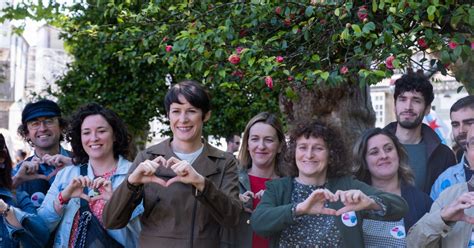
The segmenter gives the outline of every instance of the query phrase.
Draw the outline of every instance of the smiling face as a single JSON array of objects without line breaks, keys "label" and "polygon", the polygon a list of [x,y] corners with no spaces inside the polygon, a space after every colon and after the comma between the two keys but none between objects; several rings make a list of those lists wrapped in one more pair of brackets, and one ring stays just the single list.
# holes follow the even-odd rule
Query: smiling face
[{"label": "smiling face", "polygon": [[103,116],[98,114],[96,115],[91,115],[86,117],[82,123],[81,128],[81,140],[84,151],[88,154],[90,160],[107,158],[111,156],[113,157],[113,152],[114,136],[113,129]]},{"label": "smiling face", "polygon": [[43,151],[47,151],[59,147],[60,140],[61,134],[61,127],[60,129],[59,121],[57,117],[40,117],[26,123],[28,131],[27,135],[27,139],[31,141],[35,147],[39,152]]},{"label": "smiling face", "polygon": [[315,138],[311,136],[307,138],[303,136],[296,139],[295,159],[296,163],[299,173],[298,177],[303,179],[307,178],[312,179],[316,178],[318,179],[325,180],[328,166],[329,156],[329,150],[327,146],[325,141],[321,138]]},{"label": "smiling face", "polygon": [[277,132],[271,125],[262,122],[258,122],[251,127],[249,131],[248,146],[248,150],[250,154],[252,161],[252,165],[261,168],[266,168],[271,167],[275,165],[275,159],[277,155],[281,148],[281,145],[278,139]]},{"label": "smiling face", "polygon": [[210,116],[210,112],[209,111],[203,119],[203,115],[202,110],[192,105],[181,95],[178,97],[181,104],[175,102],[171,104],[168,116],[170,121],[170,125],[173,135],[173,140],[177,145],[184,143],[190,144],[194,144],[201,143],[201,139],[203,123],[208,120]]},{"label": "smiling face", "polygon": [[427,106],[423,96],[421,92],[413,91],[407,91],[409,92],[404,92],[399,95],[396,100],[395,103],[396,118],[399,125],[404,128],[408,129],[412,129],[416,128],[421,125],[424,115],[429,114],[429,106]]},{"label": "smiling face", "polygon": [[470,107],[465,107],[451,113],[451,121],[452,131],[453,137],[455,141],[462,149],[466,149],[466,144],[467,134],[470,128],[474,123],[474,110]]},{"label": "smiling face", "polygon": [[399,167],[399,156],[395,145],[391,139],[387,136],[382,134],[378,134],[370,138],[367,143],[367,151],[365,155],[365,159],[370,173],[372,178],[381,180],[392,178],[397,175]]}]

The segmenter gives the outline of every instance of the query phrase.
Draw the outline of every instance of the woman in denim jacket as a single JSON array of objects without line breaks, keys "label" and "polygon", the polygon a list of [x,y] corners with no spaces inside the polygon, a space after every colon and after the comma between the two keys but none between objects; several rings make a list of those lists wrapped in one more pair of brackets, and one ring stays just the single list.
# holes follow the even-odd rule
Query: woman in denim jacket
[{"label": "woman in denim jacket", "polygon": [[[79,108],[71,119],[71,128],[67,135],[74,152],[74,162],[77,166],[70,166],[65,168],[58,173],[38,212],[47,223],[48,228],[52,232],[56,229],[54,240],[54,247],[71,247],[76,245],[80,212],[81,198],[87,200],[92,213],[102,225],[102,212],[106,201],[110,199],[113,191],[125,178],[132,163],[124,158],[128,152],[130,138],[123,122],[114,112],[94,103]],[[108,234],[122,245],[126,247],[137,247],[137,240],[140,229],[140,224],[137,217],[143,210],[141,203],[135,210],[127,226],[123,228],[114,230],[107,230]],[[80,166],[87,166],[87,176],[81,176]],[[83,188],[88,188],[89,193],[87,195],[83,193]]]},{"label": "woman in denim jacket", "polygon": [[0,247],[20,247],[20,245],[24,247],[43,247],[48,240],[49,235],[48,231],[44,229],[44,223],[40,217],[36,215],[36,209],[31,202],[29,196],[24,192],[16,192],[12,191],[12,180],[11,176],[12,165],[12,161],[5,143],[4,135],[0,134],[0,215],[3,217],[0,225]]}]

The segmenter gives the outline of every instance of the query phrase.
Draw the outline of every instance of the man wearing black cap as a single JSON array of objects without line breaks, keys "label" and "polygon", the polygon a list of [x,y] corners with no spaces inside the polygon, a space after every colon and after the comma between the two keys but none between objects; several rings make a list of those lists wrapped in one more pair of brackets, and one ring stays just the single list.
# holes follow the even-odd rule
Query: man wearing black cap
[{"label": "man wearing black cap", "polygon": [[61,117],[61,112],[59,107],[55,102],[44,99],[26,105],[22,113],[22,124],[18,127],[18,132],[28,143],[34,147],[34,155],[20,162],[13,173],[13,187],[19,190],[26,191],[31,197],[32,202],[36,208],[40,206],[50,186],[54,179],[55,174],[64,166],[72,163],[70,152],[64,149],[60,146],[60,141],[64,140],[64,134],[67,124],[65,120]]}]

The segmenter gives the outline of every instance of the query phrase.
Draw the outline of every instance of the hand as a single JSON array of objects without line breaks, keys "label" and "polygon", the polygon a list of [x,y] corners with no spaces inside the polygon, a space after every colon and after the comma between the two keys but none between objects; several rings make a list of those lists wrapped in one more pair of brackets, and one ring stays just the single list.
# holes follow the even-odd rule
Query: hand
[{"label": "hand", "polygon": [[4,213],[6,210],[8,206],[8,204],[6,204],[1,198],[0,200],[0,213]]},{"label": "hand", "polygon": [[62,197],[65,201],[69,201],[72,198],[81,198],[87,201],[90,201],[90,197],[86,194],[83,192],[83,188],[86,187],[92,188],[92,182],[93,182],[89,177],[85,176],[79,176],[77,177],[72,179],[71,183],[62,191]]},{"label": "hand", "polygon": [[140,163],[137,167],[129,176],[127,180],[131,184],[136,186],[138,185],[142,185],[146,183],[156,183],[166,187],[167,183],[163,179],[159,178],[155,175],[156,170],[161,166],[167,167],[167,162],[162,156],[158,156],[158,157],[152,160],[146,160]]},{"label": "hand", "polygon": [[261,199],[262,198],[265,191],[266,190],[261,190],[255,194],[254,198],[257,199]]},{"label": "hand", "polygon": [[40,165],[42,162],[42,160],[36,156],[35,156],[29,161],[24,161],[21,165],[22,168],[24,166],[26,170],[25,173],[30,175],[32,174],[36,174],[39,169]]},{"label": "hand", "polygon": [[372,199],[359,190],[350,190],[344,191],[338,190],[335,194],[337,198],[341,200],[341,201],[345,206],[337,211],[337,215],[341,215],[348,212],[353,211],[357,211],[369,209],[378,210],[376,209],[381,207]]},{"label": "hand", "polygon": [[91,197],[91,201],[102,200],[107,201],[111,198],[113,193],[112,184],[110,180],[106,180],[105,178],[100,177],[93,180],[91,187],[94,189],[98,190],[100,194],[96,196]]},{"label": "hand", "polygon": [[326,189],[318,189],[313,191],[309,197],[304,201],[296,205],[296,216],[303,215],[314,215],[319,214],[332,215],[336,215],[336,210],[324,207],[327,201],[334,202],[338,199],[333,193]]},{"label": "hand", "polygon": [[14,177],[13,178],[13,186],[14,188],[24,182],[37,179],[49,180],[50,178],[51,177],[42,174],[38,174],[37,172],[38,170],[38,166],[37,162],[33,161],[34,162],[26,161],[20,166],[20,167],[18,171]]},{"label": "hand", "polygon": [[470,224],[474,224],[474,217],[469,216],[464,213],[464,210],[470,208],[474,206],[474,192],[469,192],[461,195],[449,205],[443,208],[440,213],[441,217],[445,222],[452,221],[462,221],[466,222]]},{"label": "hand", "polygon": [[172,183],[179,182],[186,184],[191,184],[201,192],[204,188],[205,181],[204,177],[197,172],[195,170],[187,161],[183,160],[182,161],[173,157],[169,159],[167,163],[177,176],[167,181],[167,186],[171,185]]},{"label": "hand", "polygon": [[62,168],[67,165],[72,165],[72,158],[59,154],[53,155],[45,154],[42,159],[43,162],[51,166],[53,166],[57,168]]},{"label": "hand", "polygon": [[246,191],[245,193],[241,194],[239,194],[239,199],[243,202],[245,203],[249,201],[251,197],[252,198],[256,198],[255,197],[254,193],[250,191]]}]

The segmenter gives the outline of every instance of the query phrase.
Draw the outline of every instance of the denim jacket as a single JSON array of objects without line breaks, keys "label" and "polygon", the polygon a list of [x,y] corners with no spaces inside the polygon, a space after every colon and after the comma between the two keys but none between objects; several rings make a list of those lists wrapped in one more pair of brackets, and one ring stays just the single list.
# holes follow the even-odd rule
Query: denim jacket
[{"label": "denim jacket", "polygon": [[[61,216],[55,211],[54,202],[57,198],[59,193],[68,186],[73,178],[80,176],[80,166],[68,166],[60,171],[57,175],[47,194],[43,203],[38,210],[38,214],[42,217],[47,224],[50,232],[54,232],[56,228],[54,247],[68,247],[69,240],[74,218],[80,207],[80,198],[72,198],[64,208]],[[126,247],[138,247],[138,238],[141,228],[138,216],[143,212],[143,205],[139,204],[135,209],[127,226],[123,228],[114,230],[106,229],[110,236]],[[112,188],[115,190],[127,176],[128,171],[132,163],[121,156],[120,155],[116,172],[110,179],[112,183]],[[89,162],[88,167],[88,178],[94,178],[92,167]]]},{"label": "denim jacket", "polygon": [[460,163],[450,167],[443,172],[436,180],[432,187],[431,191],[430,196],[434,201],[438,198],[442,191],[451,186],[460,183],[466,182],[464,167],[465,161],[465,156],[464,154],[460,162]]},{"label": "denim jacket", "polygon": [[[41,205],[50,186],[53,182],[55,177],[51,177],[49,181],[42,179],[38,179],[27,181],[17,186],[17,191],[25,191],[30,197],[32,203],[37,209]],[[56,168],[45,163],[39,165],[38,174],[48,175],[54,171]],[[60,147],[60,154],[71,158],[71,152],[70,152],[62,147]],[[12,176],[17,175],[19,168],[22,166],[23,162],[22,160],[12,171]],[[23,161],[31,161],[35,155],[32,155]]]},{"label": "denim jacket", "polygon": [[20,243],[24,247],[42,247],[48,242],[49,232],[44,227],[45,225],[42,219],[36,215],[36,209],[31,202],[28,195],[24,192],[19,191],[14,194],[8,189],[4,188],[0,188],[0,198],[12,207],[11,208],[17,219],[22,226],[21,228],[15,227],[8,223],[4,217],[0,217],[2,220],[0,226],[0,247],[20,247]]}]

